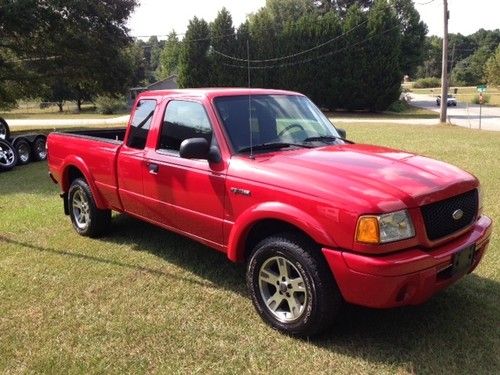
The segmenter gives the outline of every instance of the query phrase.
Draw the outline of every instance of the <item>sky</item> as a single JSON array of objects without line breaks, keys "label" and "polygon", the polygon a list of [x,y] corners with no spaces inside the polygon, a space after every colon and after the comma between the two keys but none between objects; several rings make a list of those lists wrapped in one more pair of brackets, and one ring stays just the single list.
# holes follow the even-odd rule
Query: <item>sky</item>
[{"label": "sky", "polygon": [[[129,20],[128,25],[132,36],[166,35],[173,30],[180,34],[185,32],[190,19],[196,16],[210,22],[216,17],[217,13],[222,7],[226,7],[230,12],[235,26],[240,25],[245,19],[247,15],[257,10],[265,4],[265,0],[139,0],[140,4]],[[450,13],[449,28],[449,33],[460,33],[466,35],[473,33],[481,28],[488,29],[500,28],[500,0],[447,0]],[[424,22],[428,25],[429,31],[428,35],[435,35],[442,36],[443,22],[443,0],[415,0],[416,6]]]}]

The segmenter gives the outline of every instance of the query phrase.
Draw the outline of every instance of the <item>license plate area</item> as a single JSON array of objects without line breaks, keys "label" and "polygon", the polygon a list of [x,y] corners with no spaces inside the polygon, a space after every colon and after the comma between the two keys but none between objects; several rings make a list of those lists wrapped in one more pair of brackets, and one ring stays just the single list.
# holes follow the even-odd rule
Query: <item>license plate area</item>
[{"label": "license plate area", "polygon": [[466,273],[472,265],[474,259],[475,249],[476,247],[475,244],[464,248],[460,250],[453,254],[450,266],[439,272],[437,276],[439,280],[445,280],[454,276]]},{"label": "license plate area", "polygon": [[465,273],[469,270],[472,265],[474,257],[475,248],[475,244],[462,249],[453,255],[452,260],[451,274],[453,275]]}]

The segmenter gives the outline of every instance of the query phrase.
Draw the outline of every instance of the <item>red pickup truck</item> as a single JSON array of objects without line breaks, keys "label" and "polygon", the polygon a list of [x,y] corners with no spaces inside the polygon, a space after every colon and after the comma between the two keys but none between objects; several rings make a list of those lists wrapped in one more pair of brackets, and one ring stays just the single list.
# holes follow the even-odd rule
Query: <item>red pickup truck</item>
[{"label": "red pickup truck", "polygon": [[125,213],[189,237],[226,254],[230,261],[247,263],[247,283],[255,308],[265,321],[282,332],[300,336],[309,336],[330,327],[342,302],[378,308],[419,304],[474,269],[485,253],[491,234],[491,220],[482,214],[480,183],[474,176],[446,163],[406,152],[377,146],[356,144],[345,139],[345,132],[334,127],[307,97],[294,92],[258,89],[190,89],[144,92],[137,98],[127,129],[76,133],[51,133],[48,138],[48,158],[51,179],[60,186],[65,210],[79,234],[92,237],[101,234],[110,223],[112,210]]}]

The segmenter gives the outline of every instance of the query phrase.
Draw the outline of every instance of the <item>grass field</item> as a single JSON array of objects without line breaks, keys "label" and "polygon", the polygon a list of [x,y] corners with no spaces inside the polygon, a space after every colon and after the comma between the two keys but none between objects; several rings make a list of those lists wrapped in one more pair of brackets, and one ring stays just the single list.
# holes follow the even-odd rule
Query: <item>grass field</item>
[{"label": "grass field", "polygon": [[127,110],[123,111],[118,114],[104,115],[97,112],[94,105],[90,104],[83,104],[80,112],[77,111],[76,104],[71,102],[64,105],[63,112],[59,112],[58,107],[54,105],[46,108],[40,108],[40,102],[20,102],[17,108],[7,111],[0,111],[0,117],[7,119],[76,119],[99,118],[110,118],[130,113]]},{"label": "grass field", "polygon": [[410,119],[427,119],[438,118],[439,114],[433,111],[409,105],[404,111],[400,112],[391,112],[387,111],[378,113],[366,112],[344,112],[340,111],[336,112],[330,112],[324,113],[329,117],[340,119],[348,119],[352,118],[361,119],[374,119],[383,120],[387,119],[389,120],[401,118]]},{"label": "grass field", "polygon": [[[456,95],[453,92],[454,87],[450,87],[449,92],[455,96],[459,102],[471,103],[473,98],[478,94],[476,87],[459,87]],[[488,87],[486,92],[484,94],[485,96],[489,96],[490,99],[487,105],[496,106],[500,106],[500,88]],[[416,89],[412,88],[411,91],[415,93],[432,95],[436,96],[441,94],[441,88]]]},{"label": "grass field", "polygon": [[[484,261],[475,272],[421,306],[381,311],[354,307],[344,309],[333,332],[315,340],[303,341],[281,335],[264,325],[254,311],[244,285],[244,266],[229,263],[224,256],[189,240],[121,215],[114,217],[111,233],[100,239],[89,239],[77,236],[63,213],[57,189],[49,180],[45,163],[35,163],[0,175],[0,372],[9,374],[32,373],[75,374],[210,373],[325,374],[329,373],[370,374],[500,374],[500,283],[499,260],[500,236],[497,228]],[[483,182],[485,212],[500,223],[500,169],[498,165],[500,133],[472,131],[453,127],[423,127],[368,124],[343,126],[354,141],[399,147],[448,161],[476,174]]]}]

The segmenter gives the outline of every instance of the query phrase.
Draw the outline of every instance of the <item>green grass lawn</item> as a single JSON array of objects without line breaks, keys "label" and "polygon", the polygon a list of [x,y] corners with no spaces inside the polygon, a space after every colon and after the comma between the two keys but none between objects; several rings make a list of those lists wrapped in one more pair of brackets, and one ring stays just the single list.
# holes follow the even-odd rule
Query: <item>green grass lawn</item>
[{"label": "green grass lawn", "polygon": [[[349,306],[343,311],[333,332],[315,340],[305,341],[283,336],[262,323],[253,308],[245,287],[244,266],[229,263],[224,255],[176,235],[122,215],[114,217],[111,233],[100,239],[88,239],[77,235],[64,215],[57,188],[47,177],[46,163],[34,163],[0,175],[0,373],[50,373],[59,374],[134,373],[213,373],[324,374],[328,373],[413,374],[500,374],[500,285],[499,260],[500,236],[496,227],[487,256],[475,272],[421,306],[381,311]],[[344,126],[352,140],[402,148],[448,161],[476,174],[484,184],[484,211],[500,223],[500,169],[498,165],[500,133],[472,131],[462,128],[357,124]]]},{"label": "green grass lawn", "polygon": [[329,117],[339,119],[348,119],[352,118],[361,119],[376,119],[380,120],[389,119],[397,119],[401,118],[410,119],[427,119],[438,118],[439,114],[435,112],[426,109],[408,105],[404,111],[400,112],[394,112],[386,111],[377,113],[360,111],[356,112],[346,112],[340,111],[334,112],[330,112],[324,113]]},{"label": "green grass lawn", "polygon": [[20,102],[18,107],[8,111],[0,112],[0,116],[7,120],[12,119],[72,119],[107,118],[111,118],[130,113],[127,110],[123,111],[117,114],[105,115],[98,113],[92,104],[83,104],[81,112],[78,112],[75,104],[71,103],[65,104],[63,112],[59,112],[58,106],[52,106],[42,109],[39,107],[39,103],[35,102],[24,103]]}]

